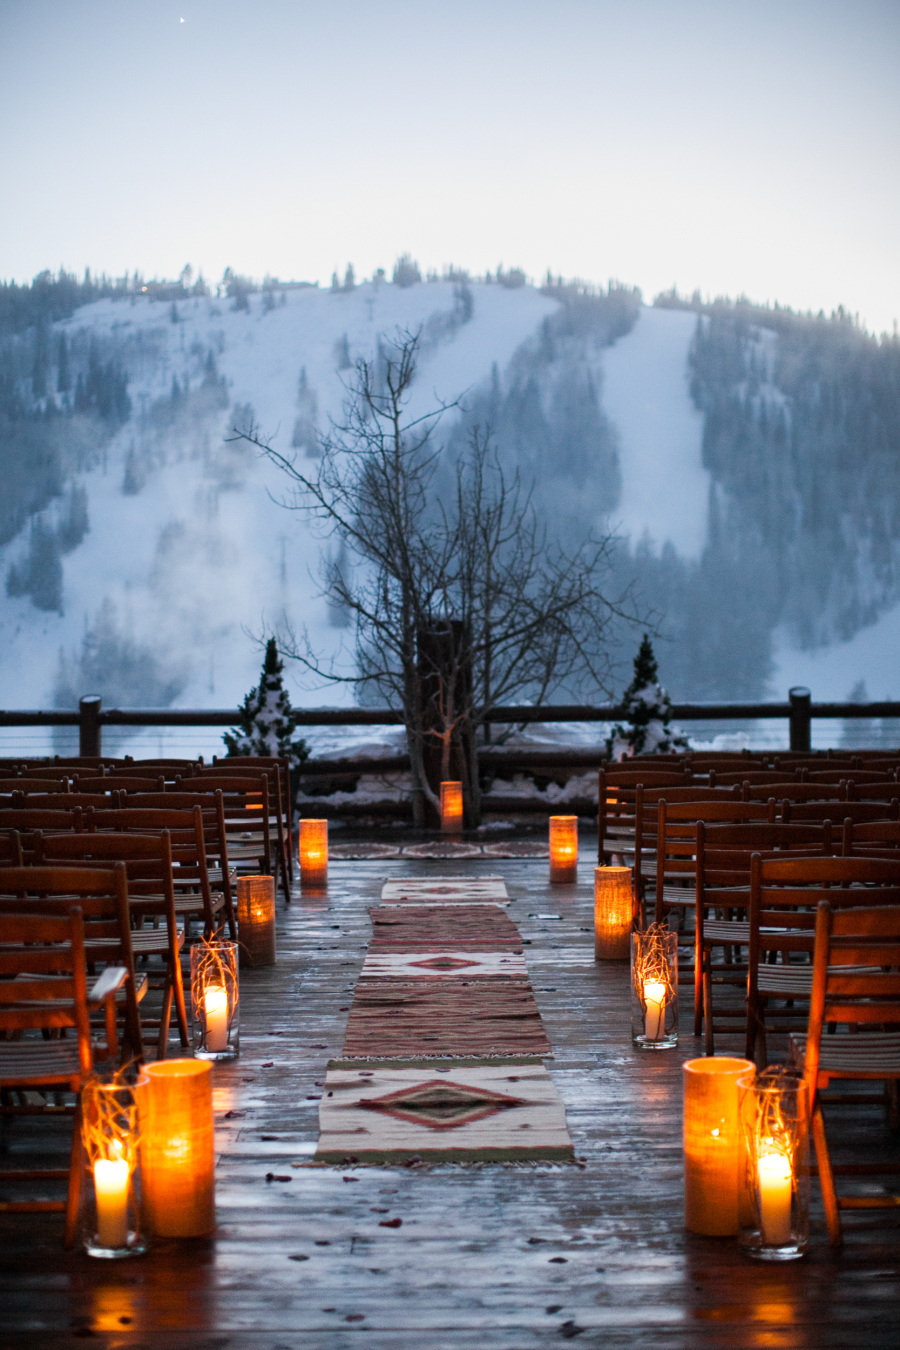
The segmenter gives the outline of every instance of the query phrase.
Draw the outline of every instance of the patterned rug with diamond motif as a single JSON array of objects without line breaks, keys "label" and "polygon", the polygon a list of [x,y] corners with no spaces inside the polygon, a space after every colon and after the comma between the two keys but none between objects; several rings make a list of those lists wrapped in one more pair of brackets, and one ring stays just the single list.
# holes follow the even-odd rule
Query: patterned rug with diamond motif
[{"label": "patterned rug with diamond motif", "polygon": [[562,1102],[540,1057],[553,1054],[529,982],[520,933],[502,907],[508,899],[503,879],[435,878],[433,882],[388,881],[379,908],[372,911],[373,934],[350,1010],[342,1060],[330,1062],[320,1106],[318,1161],[337,1164],[403,1161],[573,1161],[573,1151]]}]

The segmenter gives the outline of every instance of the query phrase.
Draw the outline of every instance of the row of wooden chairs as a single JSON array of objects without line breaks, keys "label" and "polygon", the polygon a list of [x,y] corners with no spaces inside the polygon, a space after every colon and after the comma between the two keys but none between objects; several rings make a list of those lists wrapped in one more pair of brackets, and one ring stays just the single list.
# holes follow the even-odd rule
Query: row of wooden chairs
[{"label": "row of wooden chairs", "polygon": [[288,762],[282,758],[247,757],[219,760],[208,766],[191,761],[132,761],[114,764],[108,761],[60,760],[0,765],[0,806],[45,805],[31,800],[63,793],[85,806],[87,796],[112,796],[107,805],[126,805],[123,795],[223,791],[226,799],[228,832],[232,840],[231,861],[240,868],[246,860],[253,869],[262,866],[281,886],[288,902],[293,878],[291,788]]}]

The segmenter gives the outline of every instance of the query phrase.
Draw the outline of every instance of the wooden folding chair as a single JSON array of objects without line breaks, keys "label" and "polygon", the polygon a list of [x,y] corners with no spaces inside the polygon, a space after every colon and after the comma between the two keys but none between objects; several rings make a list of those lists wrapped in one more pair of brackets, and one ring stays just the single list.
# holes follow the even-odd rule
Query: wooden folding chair
[{"label": "wooden folding chair", "polygon": [[[173,879],[172,855],[168,833],[164,831],[157,835],[95,834],[36,836],[36,865],[64,863],[73,868],[124,867],[127,878],[130,945],[133,959],[161,958],[164,967],[162,1009],[158,1024],[157,1056],[161,1059],[166,1055],[173,1003],[181,1043],[185,1048],[190,1044],[180,959],[185,937],[185,930],[177,925]],[[161,917],[164,926],[154,926]],[[153,1021],[145,1018],[146,1025],[153,1026]],[[89,936],[88,951],[93,950]]]},{"label": "wooden folding chair", "polygon": [[[865,1176],[900,1173],[900,1164],[869,1163],[837,1167],[831,1163],[822,1107],[822,1093],[833,1080],[883,1081],[892,1127],[900,1125],[897,1105],[900,1067],[900,905],[838,909],[824,898],[817,907],[810,1007],[807,1034],[792,1037],[792,1053],[802,1064],[811,1109],[812,1131],[830,1241],[836,1246],[842,1242],[841,1210],[900,1207],[900,1196],[838,1196],[834,1175]],[[836,1030],[846,1025],[846,1034]]]},{"label": "wooden folding chair", "polygon": [[[29,913],[65,917],[74,903],[79,906],[83,915],[86,958],[92,968],[88,980],[88,995],[92,998],[98,977],[93,970],[97,964],[124,968],[128,977],[117,986],[116,1007],[121,1011],[124,1027],[124,1040],[132,1060],[143,1061],[144,1053],[141,1019],[138,1006],[146,991],[146,976],[135,974],[125,865],[120,863],[104,869],[66,866],[33,866],[0,868],[0,932],[5,929],[6,915]],[[115,1026],[108,1027],[108,1035],[115,1037]]]},{"label": "wooden folding chair", "polygon": [[179,789],[189,791],[221,791],[223,795],[224,818],[229,862],[239,873],[260,871],[276,878],[276,889],[280,881],[285,892],[286,902],[290,902],[290,886],[283,844],[277,834],[274,848],[272,837],[273,815],[270,792],[270,774],[263,771],[256,774],[228,777],[212,774],[201,774],[181,784]]},{"label": "wooden folding chair", "polygon": [[[276,780],[280,794],[280,802],[279,811],[283,818],[283,829],[286,848],[289,878],[293,883],[293,798],[290,761],[285,757],[243,756],[230,756],[220,759],[214,755],[211,767],[214,772],[231,773],[245,765],[249,768],[277,769],[278,775]],[[201,777],[206,771],[206,766],[200,765],[195,772]]]},{"label": "wooden folding chair", "polygon": [[[39,1115],[43,1109],[32,1101],[25,1107],[12,1102],[13,1093],[71,1092],[76,1095],[69,1169],[1,1170],[1,1182],[68,1180],[68,1201],[34,1200],[4,1201],[0,1207],[5,1212],[66,1212],[65,1245],[72,1246],[76,1235],[83,1163],[82,1156],[80,1094],[83,1083],[93,1073],[95,1045],[91,1035],[90,1009],[103,1009],[107,1035],[115,1038],[114,998],[129,976],[125,967],[108,967],[89,993],[86,975],[83,914],[79,905],[71,905],[66,915],[50,916],[31,913],[4,913],[0,938],[0,1078],[0,1116]],[[102,1058],[116,1058],[117,1046],[106,1041]],[[46,1105],[47,1112],[58,1116],[60,1107]],[[75,1038],[65,1037],[68,1030],[75,1031]]]},{"label": "wooden folding chair", "polygon": [[[698,821],[715,822],[765,821],[775,823],[775,803],[744,803],[735,797],[728,800],[669,802],[667,798],[660,798],[655,807],[656,829],[655,921],[669,925],[669,915],[676,910],[680,929],[684,926],[685,913],[696,905],[696,830]],[[652,829],[653,804],[645,808],[645,826]],[[684,944],[693,944],[694,934],[683,933]]]},{"label": "wooden folding chair", "polygon": [[[694,1035],[700,1035],[705,1025],[705,1054],[715,1054],[715,1030],[731,1032],[732,1026],[716,1026],[716,1019],[746,1021],[746,1009],[715,1008],[713,983],[746,988],[748,964],[745,953],[749,943],[749,906],[752,858],[755,853],[766,859],[795,854],[830,856],[833,851],[833,834],[831,821],[807,825],[760,822],[720,824],[698,821],[696,828],[696,894],[694,1000]],[[723,950],[719,962],[713,960],[715,949]]]},{"label": "wooden folding chair", "polygon": [[[202,918],[206,938],[220,931],[222,924],[221,913],[225,911],[231,938],[235,940],[237,933],[230,872],[228,868],[220,869],[220,847],[208,844],[207,838],[215,839],[219,831],[215,805],[204,808],[196,804],[177,810],[144,807],[110,811],[90,809],[84,814],[86,832],[156,834],[168,830],[174,867],[175,911],[189,923],[193,918]],[[223,886],[221,890],[214,889],[209,863],[211,857],[214,864],[215,880]],[[167,800],[168,794],[159,800]]]},{"label": "wooden folding chair", "polygon": [[168,791],[164,793],[130,793],[122,797],[121,810],[141,810],[192,811],[197,806],[201,812],[207,858],[207,876],[214,895],[221,887],[230,929],[235,920],[234,898],[236,891],[237,871],[229,862],[224,795],[220,790],[212,792]]},{"label": "wooden folding chair", "polygon": [[770,1030],[796,1031],[796,1018],[806,1016],[795,1004],[809,1000],[812,983],[812,963],[817,905],[823,898],[839,909],[900,904],[900,860],[810,856],[787,859],[766,859],[754,854],[751,865],[747,989],[747,1019],[746,1056],[764,1065],[768,1061],[767,1034]]}]

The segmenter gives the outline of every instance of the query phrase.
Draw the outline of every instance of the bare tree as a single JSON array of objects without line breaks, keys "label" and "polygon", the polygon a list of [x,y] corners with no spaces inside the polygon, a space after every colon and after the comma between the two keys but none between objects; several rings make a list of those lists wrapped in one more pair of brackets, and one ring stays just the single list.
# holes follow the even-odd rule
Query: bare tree
[{"label": "bare tree", "polygon": [[423,822],[426,803],[439,810],[438,786],[425,763],[439,746],[440,778],[448,779],[454,766],[466,782],[470,823],[480,820],[477,732],[490,708],[523,699],[540,703],[561,693],[610,692],[610,628],[615,617],[635,621],[627,595],[609,599],[602,588],[610,568],[610,538],[589,538],[568,547],[548,539],[518,474],[506,475],[486,431],[475,427],[454,466],[445,464],[436,434],[441,418],[454,404],[442,404],[419,418],[406,414],[416,367],[417,334],[399,331],[393,349],[380,352],[380,362],[357,361],[342,419],[320,443],[320,457],[305,469],[278,451],[253,426],[235,433],[256,446],[287,474],[294,491],[284,504],[313,516],[341,545],[339,560],[322,563],[323,592],[329,603],[351,614],[355,628],[354,670],[349,674],[319,660],[305,633],[281,635],[280,648],[325,681],[353,683],[403,713],[411,762],[417,822]]}]

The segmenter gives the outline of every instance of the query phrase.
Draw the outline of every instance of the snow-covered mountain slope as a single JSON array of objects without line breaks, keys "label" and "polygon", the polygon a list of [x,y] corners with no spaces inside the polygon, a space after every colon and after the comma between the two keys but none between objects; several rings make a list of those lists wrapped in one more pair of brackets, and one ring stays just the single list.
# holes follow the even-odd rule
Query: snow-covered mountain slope
[{"label": "snow-covered mountain slope", "polygon": [[[109,703],[215,707],[235,705],[258,679],[261,651],[254,639],[282,625],[306,626],[319,655],[339,654],[348,637],[318,595],[317,573],[324,542],[305,518],[278,505],[288,484],[276,468],[247,445],[226,440],[234,423],[252,417],[279,450],[303,457],[317,427],[338,416],[353,358],[371,356],[400,329],[423,331],[412,412],[462,398],[471,416],[499,415],[498,443],[539,481],[538,503],[555,523],[616,528],[630,542],[620,565],[635,569],[673,642],[657,646],[662,675],[676,697],[744,697],[743,688],[714,684],[725,651],[740,663],[753,616],[758,671],[749,697],[763,693],[773,618],[751,614],[748,597],[759,593],[755,579],[736,601],[726,549],[730,518],[723,508],[719,555],[707,549],[709,502],[740,494],[719,464],[716,493],[701,454],[705,419],[691,398],[689,361],[698,315],[685,309],[638,306],[632,292],[568,298],[528,286],[433,281],[404,287],[374,280],[344,293],[297,287],[249,295],[241,309],[231,299],[200,296],[172,303],[141,296],[85,304],[45,337],[51,354],[65,335],[74,368],[86,369],[90,344],[127,373],[132,415],[66,474],[86,494],[89,531],[78,545],[62,555],[62,612],[40,610],[29,597],[0,590],[0,707],[46,707],[91,691],[89,673],[119,663],[119,684]],[[862,678],[875,698],[891,694],[900,610],[891,612],[847,642],[804,655],[776,628],[770,697],[783,698],[790,683],[809,683],[816,698],[842,698]],[[745,394],[779,415],[787,399],[770,381],[781,336],[756,323],[728,378],[740,392],[743,360],[749,371]],[[295,705],[351,703],[351,687],[304,688],[289,667],[288,680]],[[27,517],[18,535],[0,548],[0,578],[23,566],[34,527]],[[40,514],[48,529],[59,529],[65,499],[57,497]],[[628,634],[623,654],[626,683],[634,635]],[[27,356],[20,361],[22,390],[30,391]],[[668,541],[676,553],[658,556]]]},{"label": "snow-covered mountain slope", "polygon": [[709,476],[701,461],[703,418],[691,401],[688,385],[688,355],[697,320],[691,311],[644,308],[633,330],[603,353],[603,408],[619,430],[622,494],[615,516],[619,529],[636,544],[646,532],[657,549],[669,540],[685,558],[696,558],[705,542]]},{"label": "snow-covered mountain slope", "polygon": [[[298,627],[305,623],[320,652],[337,651],[344,631],[330,627],[325,605],[315,594],[321,541],[302,518],[276,504],[286,486],[279,472],[247,446],[226,444],[235,405],[250,405],[261,430],[290,455],[301,370],[316,401],[319,427],[341,411],[345,356],[372,356],[380,336],[389,340],[399,328],[425,330],[416,397],[424,410],[438,398],[450,401],[489,375],[493,361],[502,368],[557,304],[533,289],[478,285],[471,317],[459,331],[437,320],[454,312],[454,287],[440,282],[403,288],[374,282],[337,295],[313,288],[285,291],[284,302],[264,313],[262,295],[250,295],[248,311],[235,310],[227,300],[196,298],[172,307],[140,297],[132,302],[105,300],[79,309],[55,329],[70,338],[85,331],[122,352],[134,413],[105,449],[101,464],[78,477],[87,492],[90,529],[82,544],[63,560],[63,613],[42,613],[25,597],[0,596],[0,707],[53,706],[60,654],[77,653],[106,600],[112,603],[118,633],[152,652],[165,674],[181,687],[176,702],[182,706],[226,706],[237,702],[257,678],[260,654],[251,637],[285,619]],[[181,388],[198,386],[210,350],[227,385],[227,406],[200,424],[154,431],[153,404],[168,399],[174,376]],[[293,692],[296,703],[351,702],[350,690],[338,685],[325,692]],[[123,492],[129,452],[145,464],[139,492]],[[4,576],[27,545],[27,528],[0,553]]]}]

